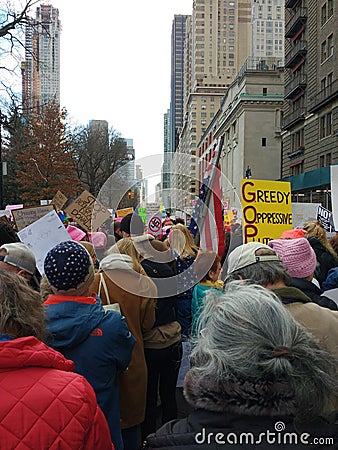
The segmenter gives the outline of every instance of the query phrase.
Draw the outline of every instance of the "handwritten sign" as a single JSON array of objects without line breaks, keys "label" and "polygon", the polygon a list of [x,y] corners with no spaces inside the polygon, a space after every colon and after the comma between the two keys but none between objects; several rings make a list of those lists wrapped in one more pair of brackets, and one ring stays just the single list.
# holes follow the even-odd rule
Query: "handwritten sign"
[{"label": "handwritten sign", "polygon": [[244,243],[255,241],[261,242],[265,244],[272,239],[279,238],[284,231],[292,228],[292,214],[291,187],[289,182],[284,182],[265,180],[242,179],[241,184],[242,207],[243,217],[243,239]]},{"label": "handwritten sign", "polygon": [[53,210],[42,217],[22,230],[17,233],[21,241],[28,246],[35,255],[37,267],[42,276],[44,274],[43,263],[48,251],[58,244],[62,242],[71,240],[69,233],[66,230],[55,210]]},{"label": "handwritten sign", "polygon": [[147,227],[147,231],[154,236],[157,236],[162,234],[162,213],[160,212],[150,217]]},{"label": "handwritten sign", "polygon": [[19,231],[31,224],[45,215],[50,212],[54,210],[54,206],[51,204],[47,205],[28,208],[16,209],[12,210],[12,214],[17,228]]},{"label": "handwritten sign", "polygon": [[91,194],[85,190],[72,204],[65,209],[68,215],[76,222],[87,231],[96,231],[100,226],[105,221],[110,218],[110,212]]},{"label": "handwritten sign", "polygon": [[59,189],[51,201],[52,205],[53,203],[57,210],[61,210],[62,208],[66,203],[68,199],[67,198]]}]

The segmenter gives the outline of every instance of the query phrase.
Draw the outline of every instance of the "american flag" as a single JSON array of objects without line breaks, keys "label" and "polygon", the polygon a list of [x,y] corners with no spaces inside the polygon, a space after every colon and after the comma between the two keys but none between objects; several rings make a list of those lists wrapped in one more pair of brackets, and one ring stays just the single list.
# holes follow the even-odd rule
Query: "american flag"
[{"label": "american flag", "polygon": [[224,252],[224,231],[222,201],[221,174],[219,161],[220,155],[224,140],[224,136],[222,136],[215,147],[213,156],[208,165],[201,185],[198,198],[190,221],[189,229],[194,237],[196,242],[202,250],[210,250],[215,252],[222,256]]}]

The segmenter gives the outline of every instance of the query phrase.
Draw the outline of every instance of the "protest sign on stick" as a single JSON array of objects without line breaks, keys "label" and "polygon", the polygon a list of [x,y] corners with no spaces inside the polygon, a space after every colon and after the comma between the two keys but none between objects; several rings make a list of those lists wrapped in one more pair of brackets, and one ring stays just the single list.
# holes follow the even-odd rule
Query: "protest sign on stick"
[{"label": "protest sign on stick", "polygon": [[22,230],[17,233],[21,241],[28,246],[35,255],[37,267],[42,276],[44,274],[43,265],[45,257],[49,250],[59,243],[70,240],[72,239],[66,230],[55,210],[53,210],[42,217]]},{"label": "protest sign on stick", "polygon": [[16,209],[12,210],[13,218],[16,226],[19,231],[31,224],[56,208],[50,203],[49,205],[39,206],[28,208]]},{"label": "protest sign on stick", "polygon": [[279,238],[283,232],[292,228],[292,215],[291,186],[289,182],[284,182],[265,180],[242,179],[241,185],[243,222],[243,239],[244,243],[256,241],[266,244],[269,240]]},{"label": "protest sign on stick", "polygon": [[106,208],[91,194],[85,190],[72,204],[65,208],[66,213],[78,224],[88,232],[92,231],[96,231],[111,215],[107,208]]},{"label": "protest sign on stick", "polygon": [[62,208],[66,203],[68,199],[67,198],[59,189],[51,201],[52,205],[53,203],[57,210],[61,210]]}]

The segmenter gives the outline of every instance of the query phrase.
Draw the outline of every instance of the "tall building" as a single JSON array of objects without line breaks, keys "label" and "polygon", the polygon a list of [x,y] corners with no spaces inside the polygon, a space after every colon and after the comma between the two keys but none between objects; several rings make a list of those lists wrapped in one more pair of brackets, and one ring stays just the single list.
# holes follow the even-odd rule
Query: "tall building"
[{"label": "tall building", "polygon": [[59,10],[48,4],[41,4],[36,10],[36,17],[30,19],[26,26],[25,35],[25,61],[21,63],[22,81],[22,94],[23,108],[26,114],[33,112],[38,112],[40,107],[54,99],[60,105],[60,42],[61,24],[59,18]]},{"label": "tall building", "polygon": [[183,122],[183,114],[184,108],[183,97],[184,75],[184,44],[186,33],[186,23],[188,15],[175,15],[172,25],[171,42],[171,90],[170,113],[170,141],[171,151],[173,154],[176,150],[178,143],[179,134],[182,128]]},{"label": "tall building", "polygon": [[283,127],[283,148],[282,171],[283,179],[290,181],[293,194],[293,201],[318,202],[330,209],[330,165],[338,163],[338,33],[337,29],[338,13],[337,1],[331,0],[285,0],[285,27],[286,48],[285,60],[286,76]]},{"label": "tall building", "polygon": [[262,63],[260,69],[264,69],[264,62],[266,59],[267,65],[270,59],[280,59],[279,64],[280,67],[284,65],[284,0],[253,0],[252,4],[251,51],[251,58],[256,58]]},{"label": "tall building", "polygon": [[[191,20],[187,21],[185,48],[184,121],[179,143],[178,150],[175,154],[173,164],[174,170],[179,171],[176,177],[177,192],[175,202],[177,206],[185,205],[187,201],[187,194],[191,196],[191,202],[198,191],[198,161],[196,157],[198,144],[201,137],[218,110],[222,99],[229,86],[250,53],[251,33],[251,0],[244,0],[240,2],[223,0],[211,0],[207,3],[203,0],[194,0]],[[183,162],[179,161],[180,155],[185,155]]]},{"label": "tall building", "polygon": [[166,209],[171,207],[170,193],[171,181],[171,176],[170,172],[172,156],[172,153],[170,145],[170,109],[164,115],[164,156],[162,170],[161,178],[162,198],[163,205]]}]

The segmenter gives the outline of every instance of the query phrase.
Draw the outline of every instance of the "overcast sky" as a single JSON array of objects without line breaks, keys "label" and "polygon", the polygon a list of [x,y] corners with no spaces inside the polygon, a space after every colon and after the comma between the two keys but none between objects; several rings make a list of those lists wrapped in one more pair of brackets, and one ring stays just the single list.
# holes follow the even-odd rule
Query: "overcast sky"
[{"label": "overcast sky", "polygon": [[163,153],[163,116],[170,105],[170,94],[171,32],[172,22],[175,14],[192,14],[192,0],[96,0],[95,2],[87,0],[52,0],[51,4],[58,8],[62,25],[61,44],[61,104],[66,107],[72,120],[77,123],[86,125],[90,119],[108,120],[109,125],[121,133],[124,138],[133,139],[137,159],[151,155]]}]

